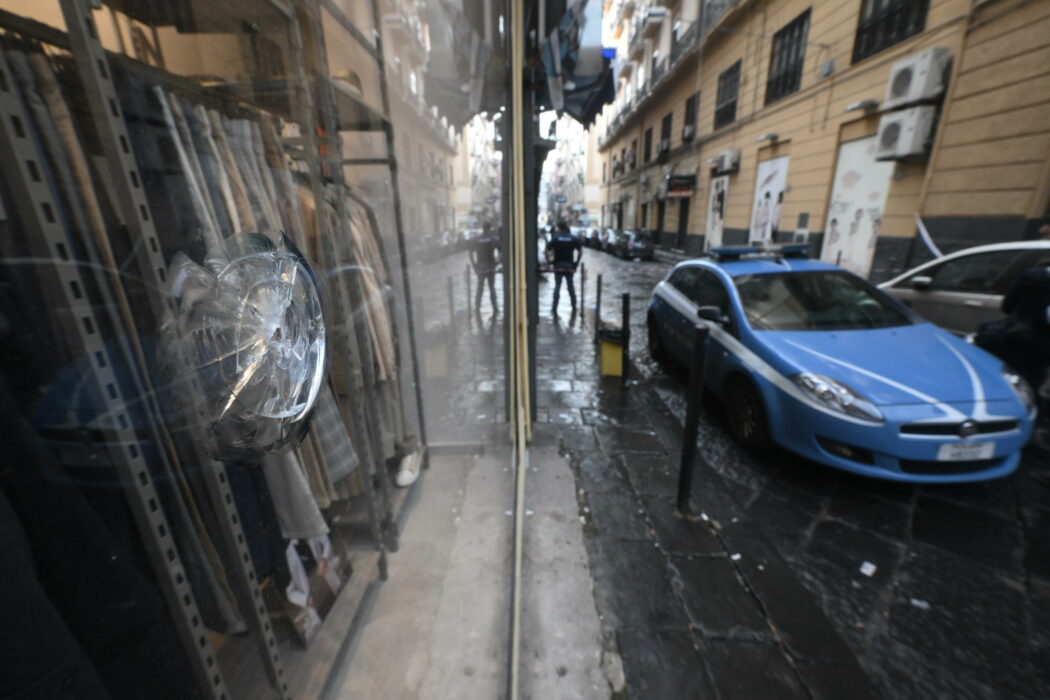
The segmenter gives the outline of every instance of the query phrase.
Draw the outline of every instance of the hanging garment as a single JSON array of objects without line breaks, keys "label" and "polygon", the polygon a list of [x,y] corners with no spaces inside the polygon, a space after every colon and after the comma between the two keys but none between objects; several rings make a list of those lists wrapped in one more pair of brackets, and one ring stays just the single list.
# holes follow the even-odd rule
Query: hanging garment
[{"label": "hanging garment", "polygon": [[231,187],[232,195],[240,221],[242,231],[249,232],[258,232],[259,228],[252,207],[248,192],[248,188],[242,176],[227,136],[221,115],[216,110],[209,110],[208,115],[212,128],[211,134],[219,153]]},{"label": "hanging garment", "polygon": [[[206,245],[201,235],[207,220],[200,221],[197,207],[191,199],[189,186],[179,162],[175,142],[164,118],[164,107],[151,85],[125,70],[117,62],[113,67],[113,75],[138,169],[142,188],[148,201],[150,214],[160,240],[160,246],[166,257],[176,251],[183,251],[197,259],[203,259]],[[95,157],[96,172],[100,177],[110,201],[115,202],[111,180],[108,176],[108,164],[99,157]],[[122,250],[121,233],[110,228],[109,231],[115,250]],[[132,250],[139,241],[126,241],[126,250]]]},{"label": "hanging garment", "polygon": [[208,207],[202,191],[202,182],[195,176],[176,126],[166,94],[162,88],[154,86],[153,92],[161,107],[161,112],[175,150],[176,166],[181,172],[198,220],[200,221],[205,249],[205,264],[210,266],[220,264],[218,261],[224,256],[221,236],[217,229],[213,215]]},{"label": "hanging garment", "polygon": [[302,250],[306,251],[303,213],[300,204],[298,189],[295,184],[282,146],[272,120],[264,118],[260,127],[266,162],[275,174],[274,182],[277,193],[278,208],[281,212],[287,234]]},{"label": "hanging garment", "polygon": [[187,151],[192,151],[196,159],[197,166],[201,172],[203,189],[207,191],[209,201],[219,236],[224,238],[237,232],[231,219],[225,192],[223,190],[223,178],[226,174],[220,166],[214,152],[205,139],[205,129],[198,117],[194,105],[184,98],[177,97],[172,93],[172,102],[177,102],[180,108],[176,114],[181,114],[186,127],[183,137]]},{"label": "hanging garment", "polygon": [[262,468],[284,539],[302,539],[329,534],[329,529],[311,492],[295,451],[289,451],[283,454],[269,455],[263,459]]},{"label": "hanging garment", "polygon": [[234,120],[234,128],[241,151],[244,155],[243,163],[250,172],[255,189],[255,193],[267,225],[263,230],[278,233],[282,232],[282,222],[275,201],[269,170],[261,156],[261,147],[256,146],[256,133],[258,129],[258,125],[253,119]]},{"label": "hanging garment", "polygon": [[343,419],[331,388],[326,383],[320,393],[312,420],[311,432],[316,436],[325,465],[332,482],[338,482],[350,475],[360,462],[351,442]]},{"label": "hanging garment", "polygon": [[384,381],[396,374],[396,356],[393,341],[393,329],[384,297],[382,281],[382,262],[369,226],[358,217],[351,217],[350,228],[358,263],[363,269],[359,277],[365,309],[368,332],[372,345],[377,381]]},{"label": "hanging garment", "polygon": [[259,122],[252,120],[248,123],[250,131],[249,135],[254,154],[254,161],[259,172],[274,228],[283,232],[291,237],[288,226],[282,219],[278,195],[273,170],[267,161]]},{"label": "hanging garment", "polygon": [[194,135],[199,148],[210,155],[204,160],[212,171],[212,176],[219,189],[229,223],[229,227],[226,231],[227,236],[245,231],[240,220],[236,203],[233,194],[233,189],[225,168],[221,153],[212,136],[212,124],[206,109],[198,104],[193,110]]},{"label": "hanging garment", "polygon": [[173,138],[177,136],[181,147],[179,148],[180,163],[188,180],[202,199],[209,220],[217,238],[221,240],[225,235],[216,212],[216,208],[211,197],[211,191],[208,186],[208,181],[202,168],[182,106],[181,100],[174,93],[167,93],[165,102],[169,109],[174,123],[175,131]]},{"label": "hanging garment", "polygon": [[319,508],[326,509],[330,507],[333,501],[338,500],[338,494],[324,464],[315,434],[311,431],[305,437],[299,447],[299,458],[311,492]]},{"label": "hanging garment", "polygon": [[270,236],[279,226],[278,222],[273,221],[269,213],[258,171],[254,161],[254,151],[247,136],[247,120],[222,118],[225,133],[226,143],[234,157],[234,161],[241,179],[245,186],[245,194],[256,223],[255,231]]}]

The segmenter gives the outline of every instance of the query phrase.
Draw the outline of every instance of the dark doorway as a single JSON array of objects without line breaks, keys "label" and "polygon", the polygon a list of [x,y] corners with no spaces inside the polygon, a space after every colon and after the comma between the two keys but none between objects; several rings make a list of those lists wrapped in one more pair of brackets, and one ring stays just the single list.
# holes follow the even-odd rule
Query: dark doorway
[{"label": "dark doorway", "polygon": [[623,229],[623,207],[622,203],[617,207],[616,216],[616,229],[621,230]]},{"label": "dark doorway", "polygon": [[686,197],[679,200],[680,208],[678,220],[678,225],[676,243],[676,248],[684,250],[688,233],[688,227],[689,207],[690,199]]},{"label": "dark doorway", "polygon": [[641,206],[641,213],[640,222],[638,228],[644,229],[648,227],[648,223],[649,221],[648,216],[649,206],[647,202]]},{"label": "dark doorway", "polygon": [[657,204],[657,219],[655,229],[654,238],[653,240],[658,244],[662,242],[662,237],[665,218],[665,212],[666,204],[664,200],[659,200]]}]

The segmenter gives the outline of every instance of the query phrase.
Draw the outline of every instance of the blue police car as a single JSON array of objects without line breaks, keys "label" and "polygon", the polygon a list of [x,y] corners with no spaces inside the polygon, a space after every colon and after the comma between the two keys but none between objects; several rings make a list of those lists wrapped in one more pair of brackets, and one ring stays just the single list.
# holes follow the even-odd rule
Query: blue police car
[{"label": "blue police car", "polygon": [[1007,475],[1017,468],[1020,450],[1029,438],[1035,413],[1033,393],[1024,380],[991,355],[929,323],[863,279],[833,265],[806,259],[805,245],[774,248],[718,248],[710,257],[679,263],[654,290],[648,310],[649,351],[654,357],[691,365],[696,325],[706,327],[704,385],[724,402],[728,431],[747,448],[762,448],[771,441],[814,461],[871,477],[914,482],[958,482],[990,479]]}]

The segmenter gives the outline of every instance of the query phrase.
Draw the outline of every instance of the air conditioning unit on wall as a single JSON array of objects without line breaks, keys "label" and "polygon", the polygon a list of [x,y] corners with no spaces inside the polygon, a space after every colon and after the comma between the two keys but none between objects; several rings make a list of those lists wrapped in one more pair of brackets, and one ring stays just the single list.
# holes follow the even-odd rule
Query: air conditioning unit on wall
[{"label": "air conditioning unit on wall", "polygon": [[695,134],[695,126],[691,125],[685,125],[682,130],[682,141],[690,141],[694,138]]},{"label": "air conditioning unit on wall", "polygon": [[934,100],[942,94],[945,88],[950,57],[950,50],[941,46],[921,52],[897,62],[891,67],[882,108],[888,110]]},{"label": "air conditioning unit on wall", "polygon": [[670,139],[663,139],[659,142],[659,146],[658,148],[660,153],[665,153],[669,151],[671,146],[671,142]]},{"label": "air conditioning unit on wall", "polygon": [[739,169],[740,149],[731,149],[721,153],[716,157],[710,160],[717,172],[721,174],[725,173],[734,172]]},{"label": "air conditioning unit on wall", "polygon": [[896,160],[925,155],[928,149],[934,124],[936,109],[931,106],[921,106],[885,114],[881,117],[877,134],[876,161]]}]

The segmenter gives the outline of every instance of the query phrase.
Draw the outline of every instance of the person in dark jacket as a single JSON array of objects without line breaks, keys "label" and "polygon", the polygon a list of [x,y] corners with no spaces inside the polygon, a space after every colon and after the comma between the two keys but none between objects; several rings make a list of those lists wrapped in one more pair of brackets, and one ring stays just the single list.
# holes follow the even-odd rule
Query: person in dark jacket
[{"label": "person in dark jacket", "polygon": [[[1050,266],[1040,265],[1024,270],[1017,278],[1003,299],[1001,310],[1017,323],[1018,329],[1014,338],[1006,344],[1006,361],[1025,378],[1036,394],[1041,418],[1036,429],[1035,443],[1046,449],[1050,449],[1050,428],[1045,417],[1050,410]],[[1050,224],[1045,224],[1039,231],[1050,239]],[[1050,480],[1050,470],[1041,470],[1039,476],[1045,481]]]},{"label": "person in dark jacket", "polygon": [[566,282],[573,312],[576,313],[576,298],[573,280],[573,276],[582,256],[582,244],[579,238],[572,233],[566,222],[559,222],[547,248],[548,256],[552,263],[555,276],[555,286],[551,311],[552,315],[556,315],[560,294],[560,290],[563,280]]},{"label": "person in dark jacket", "polygon": [[481,316],[481,302],[483,294],[483,288],[487,281],[489,289],[489,297],[493,315],[498,315],[497,298],[494,283],[495,275],[499,262],[498,239],[490,222],[485,222],[481,236],[474,243],[470,250],[470,260],[476,274],[477,285],[474,306],[477,316]]}]

